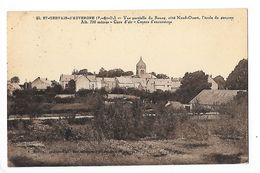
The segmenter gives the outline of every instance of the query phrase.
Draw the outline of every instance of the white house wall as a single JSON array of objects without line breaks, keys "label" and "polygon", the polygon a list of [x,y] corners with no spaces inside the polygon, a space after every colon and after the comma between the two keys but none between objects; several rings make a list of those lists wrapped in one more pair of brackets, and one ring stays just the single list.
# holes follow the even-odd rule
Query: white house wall
[{"label": "white house wall", "polygon": [[75,83],[76,85],[76,91],[79,91],[81,89],[90,89],[90,84],[89,80],[85,77],[81,77],[77,79]]}]

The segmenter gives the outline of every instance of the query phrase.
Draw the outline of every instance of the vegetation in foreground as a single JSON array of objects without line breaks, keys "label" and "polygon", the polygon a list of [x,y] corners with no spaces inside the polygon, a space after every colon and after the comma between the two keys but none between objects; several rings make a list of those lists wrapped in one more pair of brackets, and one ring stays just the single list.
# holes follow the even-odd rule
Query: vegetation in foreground
[{"label": "vegetation in foreground", "polygon": [[18,121],[16,120],[8,122],[8,150],[9,166],[56,166],[89,165],[120,165],[143,164],[179,164],[212,163],[240,163],[248,161],[247,116],[247,95],[240,95],[228,104],[222,106],[223,112],[219,115],[220,119],[197,119],[185,113],[174,110],[162,108],[161,106],[154,107],[158,116],[143,116],[145,112],[144,106],[142,102],[138,101],[127,102],[123,101],[117,101],[113,104],[105,105],[101,98],[97,97],[94,107],[94,119],[77,119],[73,116],[60,120],[38,120]]}]

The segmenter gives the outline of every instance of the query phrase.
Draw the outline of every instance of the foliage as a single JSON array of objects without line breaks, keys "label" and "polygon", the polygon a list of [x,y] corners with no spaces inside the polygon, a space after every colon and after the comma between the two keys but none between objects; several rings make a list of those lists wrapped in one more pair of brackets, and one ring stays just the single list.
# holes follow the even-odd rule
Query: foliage
[{"label": "foliage", "polygon": [[94,115],[95,117],[94,122],[94,126],[96,130],[99,135],[99,139],[107,138],[108,139],[134,139],[139,137],[143,137],[143,135],[144,131],[142,130],[143,126],[143,124],[142,107],[141,102],[135,101],[134,101],[133,105],[132,105],[118,101],[114,102],[116,103],[108,106],[105,106],[101,99],[99,99]]},{"label": "foliage", "polygon": [[173,109],[164,109],[164,103],[162,102],[153,107],[155,116],[151,116],[145,112],[144,104],[140,100],[132,101],[131,103],[120,101],[115,101],[114,103],[107,106],[102,102],[102,99],[100,99],[97,104],[95,109],[94,118],[94,126],[97,132],[99,140],[106,139],[129,140],[133,140],[148,137],[163,139],[170,138],[174,138],[175,131],[178,123],[182,123],[186,121],[187,117],[186,113],[176,113]]},{"label": "foliage", "polygon": [[101,94],[99,95],[104,96],[108,94],[107,90],[103,87],[99,89],[95,89],[94,92],[94,93]]},{"label": "foliage", "polygon": [[97,77],[111,77],[109,78],[113,77],[128,76],[134,75],[133,74],[133,72],[131,71],[125,71],[119,68],[116,69],[106,70],[102,67],[97,75]]},{"label": "foliage", "polygon": [[214,80],[218,85],[218,89],[225,89],[225,82],[226,82],[224,78],[220,75],[219,75],[215,77]]},{"label": "foliage", "polygon": [[74,103],[75,99],[76,98],[70,97],[63,98],[57,97],[54,98],[55,103]]},{"label": "foliage", "polygon": [[118,87],[114,87],[116,88],[112,88],[111,93],[114,94],[126,94],[127,93],[126,89]]},{"label": "foliage", "polygon": [[241,149],[243,149],[247,150],[248,144],[248,96],[247,92],[239,92],[235,98],[233,100],[226,104],[221,105],[219,108],[219,112],[222,114],[230,115],[231,116],[227,117],[225,121],[223,121],[223,127],[219,129],[218,129],[214,132],[222,137],[222,138],[227,139],[237,139],[241,138],[243,142],[241,144]]},{"label": "foliage", "polygon": [[156,74],[155,72],[151,72],[151,76],[152,75],[159,79],[169,79],[170,77],[165,74]]},{"label": "foliage", "polygon": [[95,94],[100,94],[102,96],[106,95],[109,93],[105,90],[106,89],[102,87],[101,89],[90,90],[88,89],[80,89],[78,92],[77,90],[77,94],[76,92],[77,96],[81,97],[85,97]]},{"label": "foliage", "polygon": [[158,74],[155,76],[159,79],[170,79],[168,78],[170,77],[165,74]]},{"label": "foliage", "polygon": [[54,99],[55,96],[60,89],[56,89],[60,87],[59,86],[49,87],[44,91],[42,90],[32,89],[21,90],[17,90],[13,93],[13,97],[9,97],[8,100],[8,114],[28,114],[37,115],[43,113],[47,109],[46,107],[47,103],[51,103],[55,100]]},{"label": "foliage", "polygon": [[202,71],[195,71],[197,72],[190,73],[186,72],[184,76],[182,82],[181,80],[181,85],[179,89],[176,92],[178,98],[178,102],[179,101],[183,103],[187,103],[204,89],[208,89],[210,88],[210,84],[208,82],[208,75],[207,75]]},{"label": "foliage", "polygon": [[174,100],[176,101],[178,99],[176,93],[168,91],[166,91],[158,90],[152,93],[149,92],[144,90],[140,90],[135,88],[126,88],[128,89],[123,88],[115,87],[117,88],[113,88],[111,92],[113,94],[122,94],[133,95],[139,97],[140,97],[141,100],[146,101],[150,101],[154,103],[156,103],[162,101],[165,103],[168,101],[166,100]]},{"label": "foliage", "polygon": [[226,81],[226,88],[232,90],[247,90],[248,88],[248,60],[244,59],[242,60],[241,60],[235,68],[229,75]]},{"label": "foliage", "polygon": [[204,115],[206,112],[210,112],[211,109],[201,105],[197,99],[192,105],[192,113],[197,114],[203,113]]},{"label": "foliage", "polygon": [[68,86],[64,91],[65,93],[70,94],[74,94],[76,89],[76,84],[74,80],[73,79],[68,82]]},{"label": "foliage", "polygon": [[19,77],[17,76],[15,76],[11,78],[11,83],[19,83],[20,81]]},{"label": "foliage", "polygon": [[79,70],[79,71],[74,69],[72,73],[72,75],[86,75],[84,76],[88,75],[92,75],[94,74],[90,72],[89,73],[87,69],[83,69]]},{"label": "foliage", "polygon": [[80,89],[79,92],[78,90],[76,94],[80,97],[84,97],[88,96],[88,95],[93,93],[93,90],[84,89]]}]

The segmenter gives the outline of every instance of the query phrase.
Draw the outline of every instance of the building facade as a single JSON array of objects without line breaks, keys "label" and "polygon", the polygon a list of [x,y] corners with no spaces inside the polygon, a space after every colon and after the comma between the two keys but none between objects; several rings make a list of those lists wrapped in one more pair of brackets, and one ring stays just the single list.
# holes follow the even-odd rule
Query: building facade
[{"label": "building facade", "polygon": [[52,85],[51,81],[50,81],[46,78],[41,78],[40,77],[36,78],[31,84],[31,87],[34,88],[36,88],[38,90],[45,90],[48,88],[46,87],[51,87],[51,83]]}]

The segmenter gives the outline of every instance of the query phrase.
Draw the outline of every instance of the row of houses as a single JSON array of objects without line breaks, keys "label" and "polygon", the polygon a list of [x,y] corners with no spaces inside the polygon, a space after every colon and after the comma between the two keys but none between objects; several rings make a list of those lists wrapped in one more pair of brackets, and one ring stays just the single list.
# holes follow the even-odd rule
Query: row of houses
[{"label": "row of houses", "polygon": [[94,75],[86,75],[88,76],[80,75],[68,75],[62,74],[60,77],[59,82],[63,89],[65,89],[69,86],[69,81],[73,80],[75,81],[76,91],[80,90],[81,89],[97,89],[104,88],[109,91],[116,87],[123,88],[133,88],[153,92],[157,90],[167,91],[171,91],[173,92],[177,90],[180,86],[180,80],[168,79],[145,78],[142,78],[134,76],[123,76],[111,78],[103,77],[104,78],[98,77]]}]

